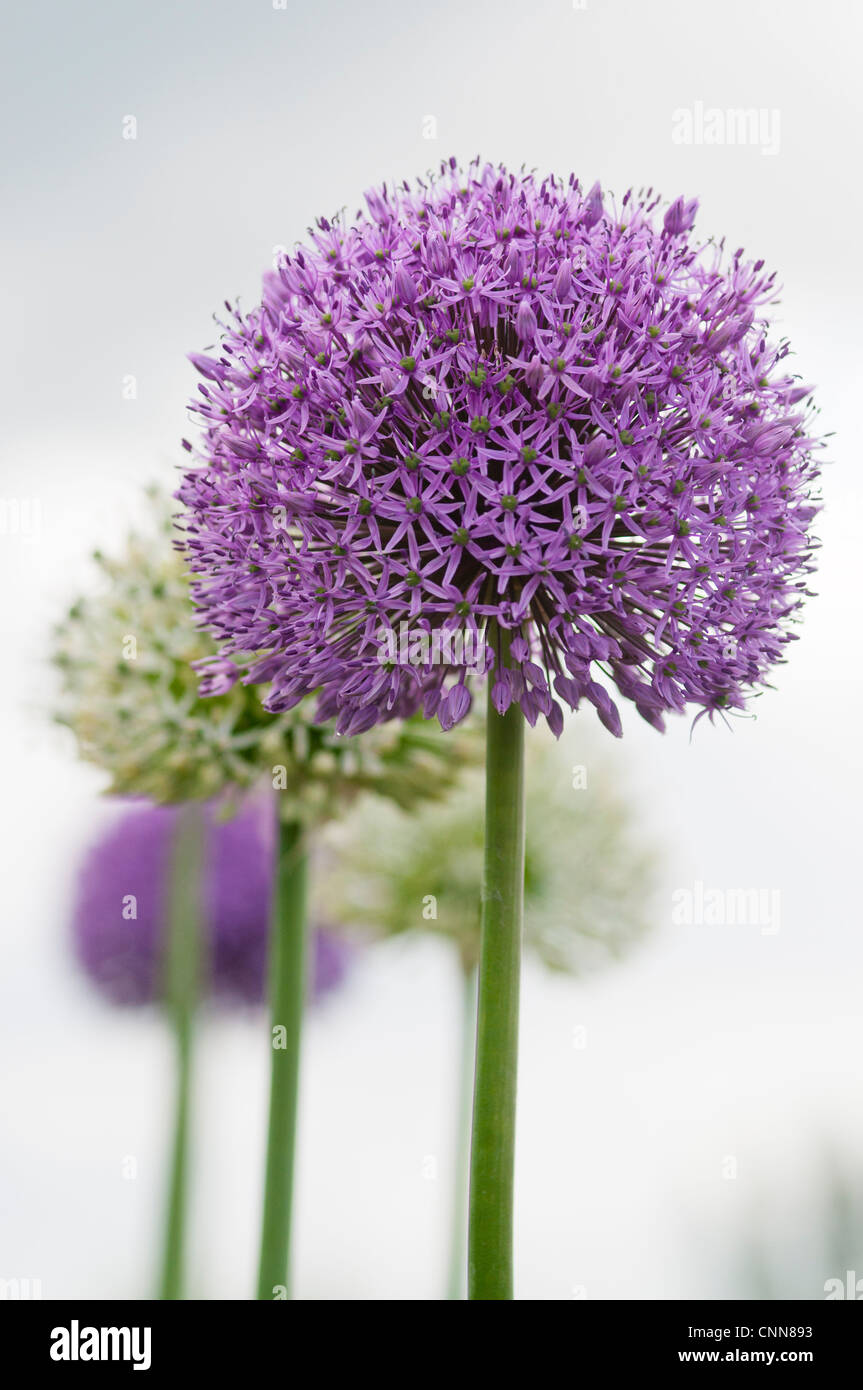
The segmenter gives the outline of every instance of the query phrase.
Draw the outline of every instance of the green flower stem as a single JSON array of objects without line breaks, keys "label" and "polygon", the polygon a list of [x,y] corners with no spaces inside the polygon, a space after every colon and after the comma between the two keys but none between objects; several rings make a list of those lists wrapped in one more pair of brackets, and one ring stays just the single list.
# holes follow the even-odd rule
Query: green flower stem
[{"label": "green flower stem", "polygon": [[[519,988],[524,882],[524,716],[515,703],[501,717],[492,705],[490,679],[487,724],[485,839],[478,1001],[477,1041],[470,1181],[468,1296],[470,1300],[505,1300],[513,1298],[513,1194]],[[509,645],[507,634],[501,631],[499,659],[506,665]]]},{"label": "green flower stem", "polygon": [[272,1069],[262,1230],[257,1298],[268,1300],[288,1294],[288,1273],[297,1112],[301,1028],[306,990],[307,927],[306,922],[307,858],[302,828],[295,824],[280,825],[270,945],[270,991],[272,1015]]},{"label": "green flower stem", "polygon": [[160,1299],[165,1300],[182,1300],[184,1283],[186,1211],[187,1206],[192,1047],[195,1010],[198,998],[201,950],[201,889],[204,843],[204,822],[200,807],[189,803],[180,809],[172,848],[169,894],[168,933],[166,956],[165,999],[173,1031],[177,1067],[174,1129],[160,1285]]},{"label": "green flower stem", "polygon": [[451,1235],[449,1258],[448,1300],[462,1300],[465,1295],[465,1255],[466,1251],[470,1150],[471,1103],[475,1058],[475,1043],[477,1000],[477,976],[475,966],[461,960],[459,972],[461,977],[462,997],[461,1035],[459,1045],[459,1058],[460,1066]]}]

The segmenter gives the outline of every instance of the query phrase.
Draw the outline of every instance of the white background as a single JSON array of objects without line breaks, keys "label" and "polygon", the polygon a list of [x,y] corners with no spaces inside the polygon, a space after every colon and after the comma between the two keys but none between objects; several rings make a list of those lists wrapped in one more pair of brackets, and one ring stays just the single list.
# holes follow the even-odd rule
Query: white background
[{"label": "white background", "polygon": [[[272,7],[270,0],[44,3],[8,15],[3,78],[4,218],[2,498],[42,509],[36,532],[0,534],[3,609],[0,1052],[0,1278],[41,1279],[43,1296],[139,1297],[151,1291],[170,1094],[167,1040],[157,1019],[117,1014],[96,1003],[69,963],[65,941],[75,857],[105,814],[98,777],[50,725],[49,625],[89,577],[87,551],[120,543],[146,480],[171,481],[195,376],[183,354],[214,342],[211,314],[237,293],[250,306],[274,250],[381,179],[411,177],[452,153],[579,175],[619,194],[644,184],[702,199],[698,227],[769,261],[786,285],[779,313],[805,379],[816,382],[830,444],[820,575],[799,641],[751,720],[690,731],[687,717],[661,737],[628,713],[624,740],[601,745],[650,835],[664,847],[654,935],[629,962],[585,984],[550,979],[529,966],[524,979],[517,1210],[517,1294],[530,1298],[745,1295],[752,1285],[734,1271],[753,1241],[766,1247],[781,1287],[817,1299],[832,1269],[817,1244],[828,1194],[825,1154],[863,1187],[863,944],[860,929],[860,348],[859,9],[853,2],[614,0],[407,4],[386,0]],[[445,948],[420,938],[370,953],[343,994],[311,1022],[304,1061],[296,1266],[297,1295],[319,1298],[438,1298],[444,1273],[458,997]],[[247,1297],[253,1280],[268,1054],[260,1019],[213,1020],[203,1038],[192,1291],[203,1297]],[[672,927],[671,893],[700,879],[710,886],[779,889],[782,929]],[[673,111],[703,106],[779,111],[780,149],[673,143]],[[561,777],[579,759],[580,715],[561,754]],[[137,140],[122,139],[125,116],[137,117]],[[137,377],[137,399],[122,398],[126,375]]]}]

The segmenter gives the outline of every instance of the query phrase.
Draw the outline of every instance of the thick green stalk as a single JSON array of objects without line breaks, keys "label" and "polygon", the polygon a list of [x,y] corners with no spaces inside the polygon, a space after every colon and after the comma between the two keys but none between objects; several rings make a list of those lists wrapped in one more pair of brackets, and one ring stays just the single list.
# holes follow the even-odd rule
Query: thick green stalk
[{"label": "thick green stalk", "polygon": [[[468,1296],[470,1300],[505,1300],[513,1298],[513,1198],[519,987],[524,885],[524,716],[515,703],[501,717],[493,706],[489,681],[486,779],[485,846],[478,998],[477,1040],[470,1181]],[[508,641],[502,632],[500,658],[505,665],[508,657]]]},{"label": "thick green stalk", "polygon": [[176,1060],[175,1115],[159,1298],[166,1300],[180,1300],[183,1296],[185,1256],[185,1235],[188,1175],[191,1069],[194,1016],[198,998],[201,950],[201,889],[204,843],[204,823],[201,807],[190,804],[179,809],[172,851],[169,890],[165,977],[165,999],[174,1037]]},{"label": "thick green stalk", "polygon": [[272,1015],[272,1065],[264,1201],[257,1298],[266,1300],[288,1296],[290,1231],[295,1152],[301,1030],[306,988],[306,908],[307,858],[302,828],[296,824],[280,825],[270,944],[270,991]]},{"label": "thick green stalk", "polygon": [[459,1042],[459,1069],[457,1125],[453,1187],[451,1241],[449,1256],[448,1300],[462,1300],[465,1295],[465,1264],[469,1178],[471,1107],[474,1069],[477,1002],[477,976],[475,967],[470,962],[460,961],[459,971],[462,989],[461,1020],[461,1034]]}]

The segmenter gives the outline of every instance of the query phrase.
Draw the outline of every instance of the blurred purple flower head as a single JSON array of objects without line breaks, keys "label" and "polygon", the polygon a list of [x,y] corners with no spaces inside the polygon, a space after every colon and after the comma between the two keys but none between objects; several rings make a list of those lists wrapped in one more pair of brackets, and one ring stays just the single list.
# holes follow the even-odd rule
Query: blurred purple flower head
[{"label": "blurred purple flower head", "polygon": [[[173,842],[181,807],[143,805],[127,808],[90,849],[80,869],[72,925],[74,949],[79,962],[104,995],[117,1004],[135,1005],[161,998]],[[227,1002],[258,1003],[265,999],[269,912],[275,841],[272,810],[266,798],[250,798],[233,818],[224,821],[212,803],[200,809],[205,818],[202,920],[204,948],[202,994]],[[317,999],[340,984],[349,965],[350,947],[329,931],[313,933],[312,996]]]},{"label": "blurred purple flower head", "polygon": [[[771,344],[762,312],[777,290],[762,264],[691,239],[697,203],[679,198],[662,214],[652,190],[614,205],[595,184],[585,196],[576,179],[537,178],[475,163],[463,174],[451,160],[438,180],[372,192],[356,222],[320,220],[306,244],[265,277],[263,304],[225,325],[218,356],[196,361],[204,376],[196,409],[206,425],[200,458],[177,493],[186,507],[185,542],[201,617],[246,682],[271,682],[267,707],[283,711],[318,690],[318,714],[349,734],[419,707],[447,728],[468,713],[473,683],[490,664],[497,709],[516,701],[532,724],[542,715],[559,734],[565,705],[593,704],[606,728],[621,733],[613,687],[661,730],[664,711],[739,709],[782,656],[812,568],[816,440],[807,431],[812,408],[786,367],[787,343]],[[512,633],[512,669],[503,672],[492,641],[481,664],[383,659],[381,636],[405,623],[412,630],[481,635],[493,624]]]}]

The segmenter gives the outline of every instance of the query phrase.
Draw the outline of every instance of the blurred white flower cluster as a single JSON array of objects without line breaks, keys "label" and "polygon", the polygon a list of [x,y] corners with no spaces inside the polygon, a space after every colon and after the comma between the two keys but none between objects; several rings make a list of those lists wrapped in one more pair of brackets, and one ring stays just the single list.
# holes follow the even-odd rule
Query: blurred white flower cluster
[{"label": "blurred white flower cluster", "polygon": [[[563,748],[537,730],[528,738],[526,764],[525,944],[551,969],[579,976],[621,955],[649,928],[654,855],[634,830],[632,819],[600,760],[592,758],[586,787],[574,786]],[[355,812],[326,833],[332,859],[331,872],[322,877],[321,899],[328,918],[375,936],[392,936],[416,929],[439,933],[455,942],[466,971],[475,966],[479,952],[480,903],[477,889],[482,880],[484,779],[482,770],[470,769],[443,805],[423,807],[408,817],[391,807],[382,807],[372,823]]]},{"label": "blurred white flower cluster", "polygon": [[217,649],[207,633],[197,628],[182,556],[174,548],[170,498],[151,488],[152,524],[146,532],[132,534],[118,559],[99,552],[94,557],[104,579],[101,592],[77,601],[56,631],[53,659],[62,679],[56,718],[74,732],[82,756],[108,773],[111,794],[146,797],[159,803],[234,796],[257,785],[272,785],[279,793],[282,818],[310,824],[326,820],[364,790],[376,793],[405,808],[446,792],[466,761],[476,760],[481,750],[475,734],[449,739],[422,717],[390,722],[353,739],[335,735],[333,724],[313,724],[314,700],[307,700],[287,713],[273,714],[262,707],[263,687],[236,684],[224,693],[203,698],[199,694],[200,675],[191,664],[214,656]]}]

